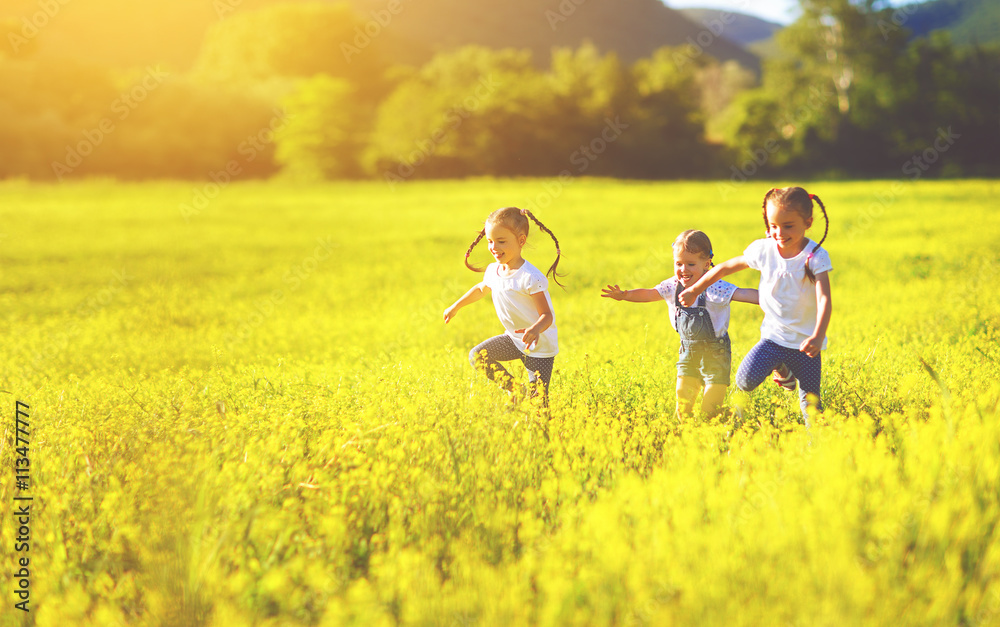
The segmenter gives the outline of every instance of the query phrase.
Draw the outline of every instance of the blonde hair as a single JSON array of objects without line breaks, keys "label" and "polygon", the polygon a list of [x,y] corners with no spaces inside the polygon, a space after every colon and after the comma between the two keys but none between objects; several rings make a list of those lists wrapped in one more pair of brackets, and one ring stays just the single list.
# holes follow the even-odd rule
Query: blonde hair
[{"label": "blonde hair", "polygon": [[[506,207],[494,211],[486,218],[485,225],[502,226],[510,230],[517,236],[528,236],[530,224],[529,219],[537,224],[539,228],[550,236],[556,245],[556,259],[546,273],[556,284],[563,286],[556,278],[560,276],[556,271],[561,255],[559,242],[555,235],[528,210],[514,207]],[[474,248],[486,234],[485,226],[470,246],[465,255],[465,264],[471,271],[482,272],[486,269],[470,265],[469,258]]]},{"label": "blonde hair", "polygon": [[690,229],[681,233],[675,240],[672,246],[675,250],[682,250],[694,254],[702,255],[710,260],[710,266],[715,266],[711,261],[714,255],[712,245],[708,236],[703,231]]}]

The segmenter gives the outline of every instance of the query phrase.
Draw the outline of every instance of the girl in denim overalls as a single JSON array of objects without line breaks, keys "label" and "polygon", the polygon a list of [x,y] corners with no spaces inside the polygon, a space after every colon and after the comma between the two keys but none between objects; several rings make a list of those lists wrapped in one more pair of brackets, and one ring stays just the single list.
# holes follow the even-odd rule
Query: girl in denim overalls
[{"label": "girl in denim overalls", "polygon": [[672,325],[680,336],[677,387],[677,416],[690,415],[699,391],[704,386],[701,411],[710,417],[718,414],[721,409],[730,380],[731,360],[730,340],[728,335],[729,303],[735,301],[757,304],[757,290],[741,288],[726,282],[719,282],[699,297],[692,307],[682,307],[677,299],[680,293],[699,279],[712,267],[712,245],[706,234],[695,230],[687,230],[679,235],[673,245],[675,276],[650,289],[621,290],[618,285],[609,285],[602,290],[602,296],[632,302],[655,302],[663,300],[668,304]]}]

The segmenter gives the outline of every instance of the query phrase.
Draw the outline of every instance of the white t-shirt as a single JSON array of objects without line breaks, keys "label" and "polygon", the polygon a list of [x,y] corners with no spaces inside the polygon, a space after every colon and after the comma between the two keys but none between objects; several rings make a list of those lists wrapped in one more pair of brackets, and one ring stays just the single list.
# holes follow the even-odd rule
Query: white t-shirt
[{"label": "white t-shirt", "polygon": [[[538,320],[539,315],[532,298],[535,293],[543,292],[554,317],[554,310],[548,291],[548,281],[546,276],[526,260],[523,264],[509,276],[501,276],[500,264],[495,262],[488,265],[485,272],[484,283],[491,290],[494,307],[507,335],[514,341],[516,347],[524,354],[529,354],[522,338],[523,334],[514,334],[515,329],[526,329]],[[554,357],[558,352],[558,339],[556,325],[553,317],[553,323],[541,334],[530,353],[530,357]]]},{"label": "white t-shirt", "polygon": [[[761,328],[761,338],[770,340],[784,347],[798,349],[803,341],[812,335],[815,330],[817,319],[816,287],[805,274],[805,260],[816,244],[809,240],[801,253],[790,259],[782,259],[775,240],[768,238],[754,241],[744,250],[744,258],[750,268],[760,271],[759,302],[765,314]],[[822,248],[817,248],[810,263],[810,268],[815,275],[833,269],[828,253]],[[826,349],[827,341],[824,336],[822,349]]]},{"label": "white t-shirt", "polygon": [[[713,284],[704,292],[705,300],[705,307],[709,314],[717,337],[721,337],[727,333],[730,316],[730,304],[734,293],[738,289],[736,285],[720,280]],[[675,276],[660,283],[655,289],[667,303],[669,310],[671,324],[676,332],[676,308],[675,295],[679,283]]]}]

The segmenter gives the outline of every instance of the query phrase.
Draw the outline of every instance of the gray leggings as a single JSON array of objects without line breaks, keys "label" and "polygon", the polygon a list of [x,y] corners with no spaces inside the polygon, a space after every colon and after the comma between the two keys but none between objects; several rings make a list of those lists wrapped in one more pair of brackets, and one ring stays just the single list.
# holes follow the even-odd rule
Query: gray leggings
[{"label": "gray leggings", "polygon": [[513,390],[514,384],[513,379],[509,373],[499,362],[518,359],[522,362],[529,373],[529,379],[532,385],[531,395],[535,396],[537,384],[539,380],[544,384],[544,392],[547,397],[555,357],[533,357],[523,354],[516,346],[511,338],[506,335],[498,335],[482,342],[470,351],[469,358],[471,365],[478,370],[483,370],[490,380],[501,379],[503,387],[508,391]]}]

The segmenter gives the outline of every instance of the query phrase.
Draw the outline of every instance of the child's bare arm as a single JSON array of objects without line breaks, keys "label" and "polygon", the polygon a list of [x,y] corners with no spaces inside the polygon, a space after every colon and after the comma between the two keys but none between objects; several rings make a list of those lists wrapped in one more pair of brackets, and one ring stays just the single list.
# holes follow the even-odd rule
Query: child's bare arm
[{"label": "child's bare arm", "polygon": [[522,341],[524,342],[528,350],[533,349],[540,335],[551,326],[554,320],[554,315],[550,308],[544,291],[531,295],[539,316],[535,323],[529,327],[521,329],[516,329],[514,333],[523,333]]},{"label": "child's bare arm", "polygon": [[480,282],[472,288],[458,300],[445,310],[443,317],[446,324],[457,314],[458,310],[467,305],[475,302],[479,300],[485,295],[491,293],[490,289],[484,282]]},{"label": "child's bare arm", "polygon": [[687,307],[694,305],[698,296],[713,284],[724,277],[749,267],[743,256],[739,256],[730,259],[712,268],[693,285],[686,289],[680,294],[679,299],[681,304]]},{"label": "child's bare arm", "polygon": [[623,290],[617,285],[610,285],[602,289],[602,297],[611,298],[618,301],[637,302],[654,302],[662,300],[662,298],[656,289],[643,288],[627,290]]},{"label": "child's bare arm", "polygon": [[732,297],[732,301],[741,302],[759,305],[759,297],[758,290],[751,288],[737,288]]},{"label": "child's bare arm", "polygon": [[811,357],[818,355],[821,349],[832,314],[832,304],[829,271],[816,274],[817,321],[813,335],[803,341],[800,347],[800,351]]}]

